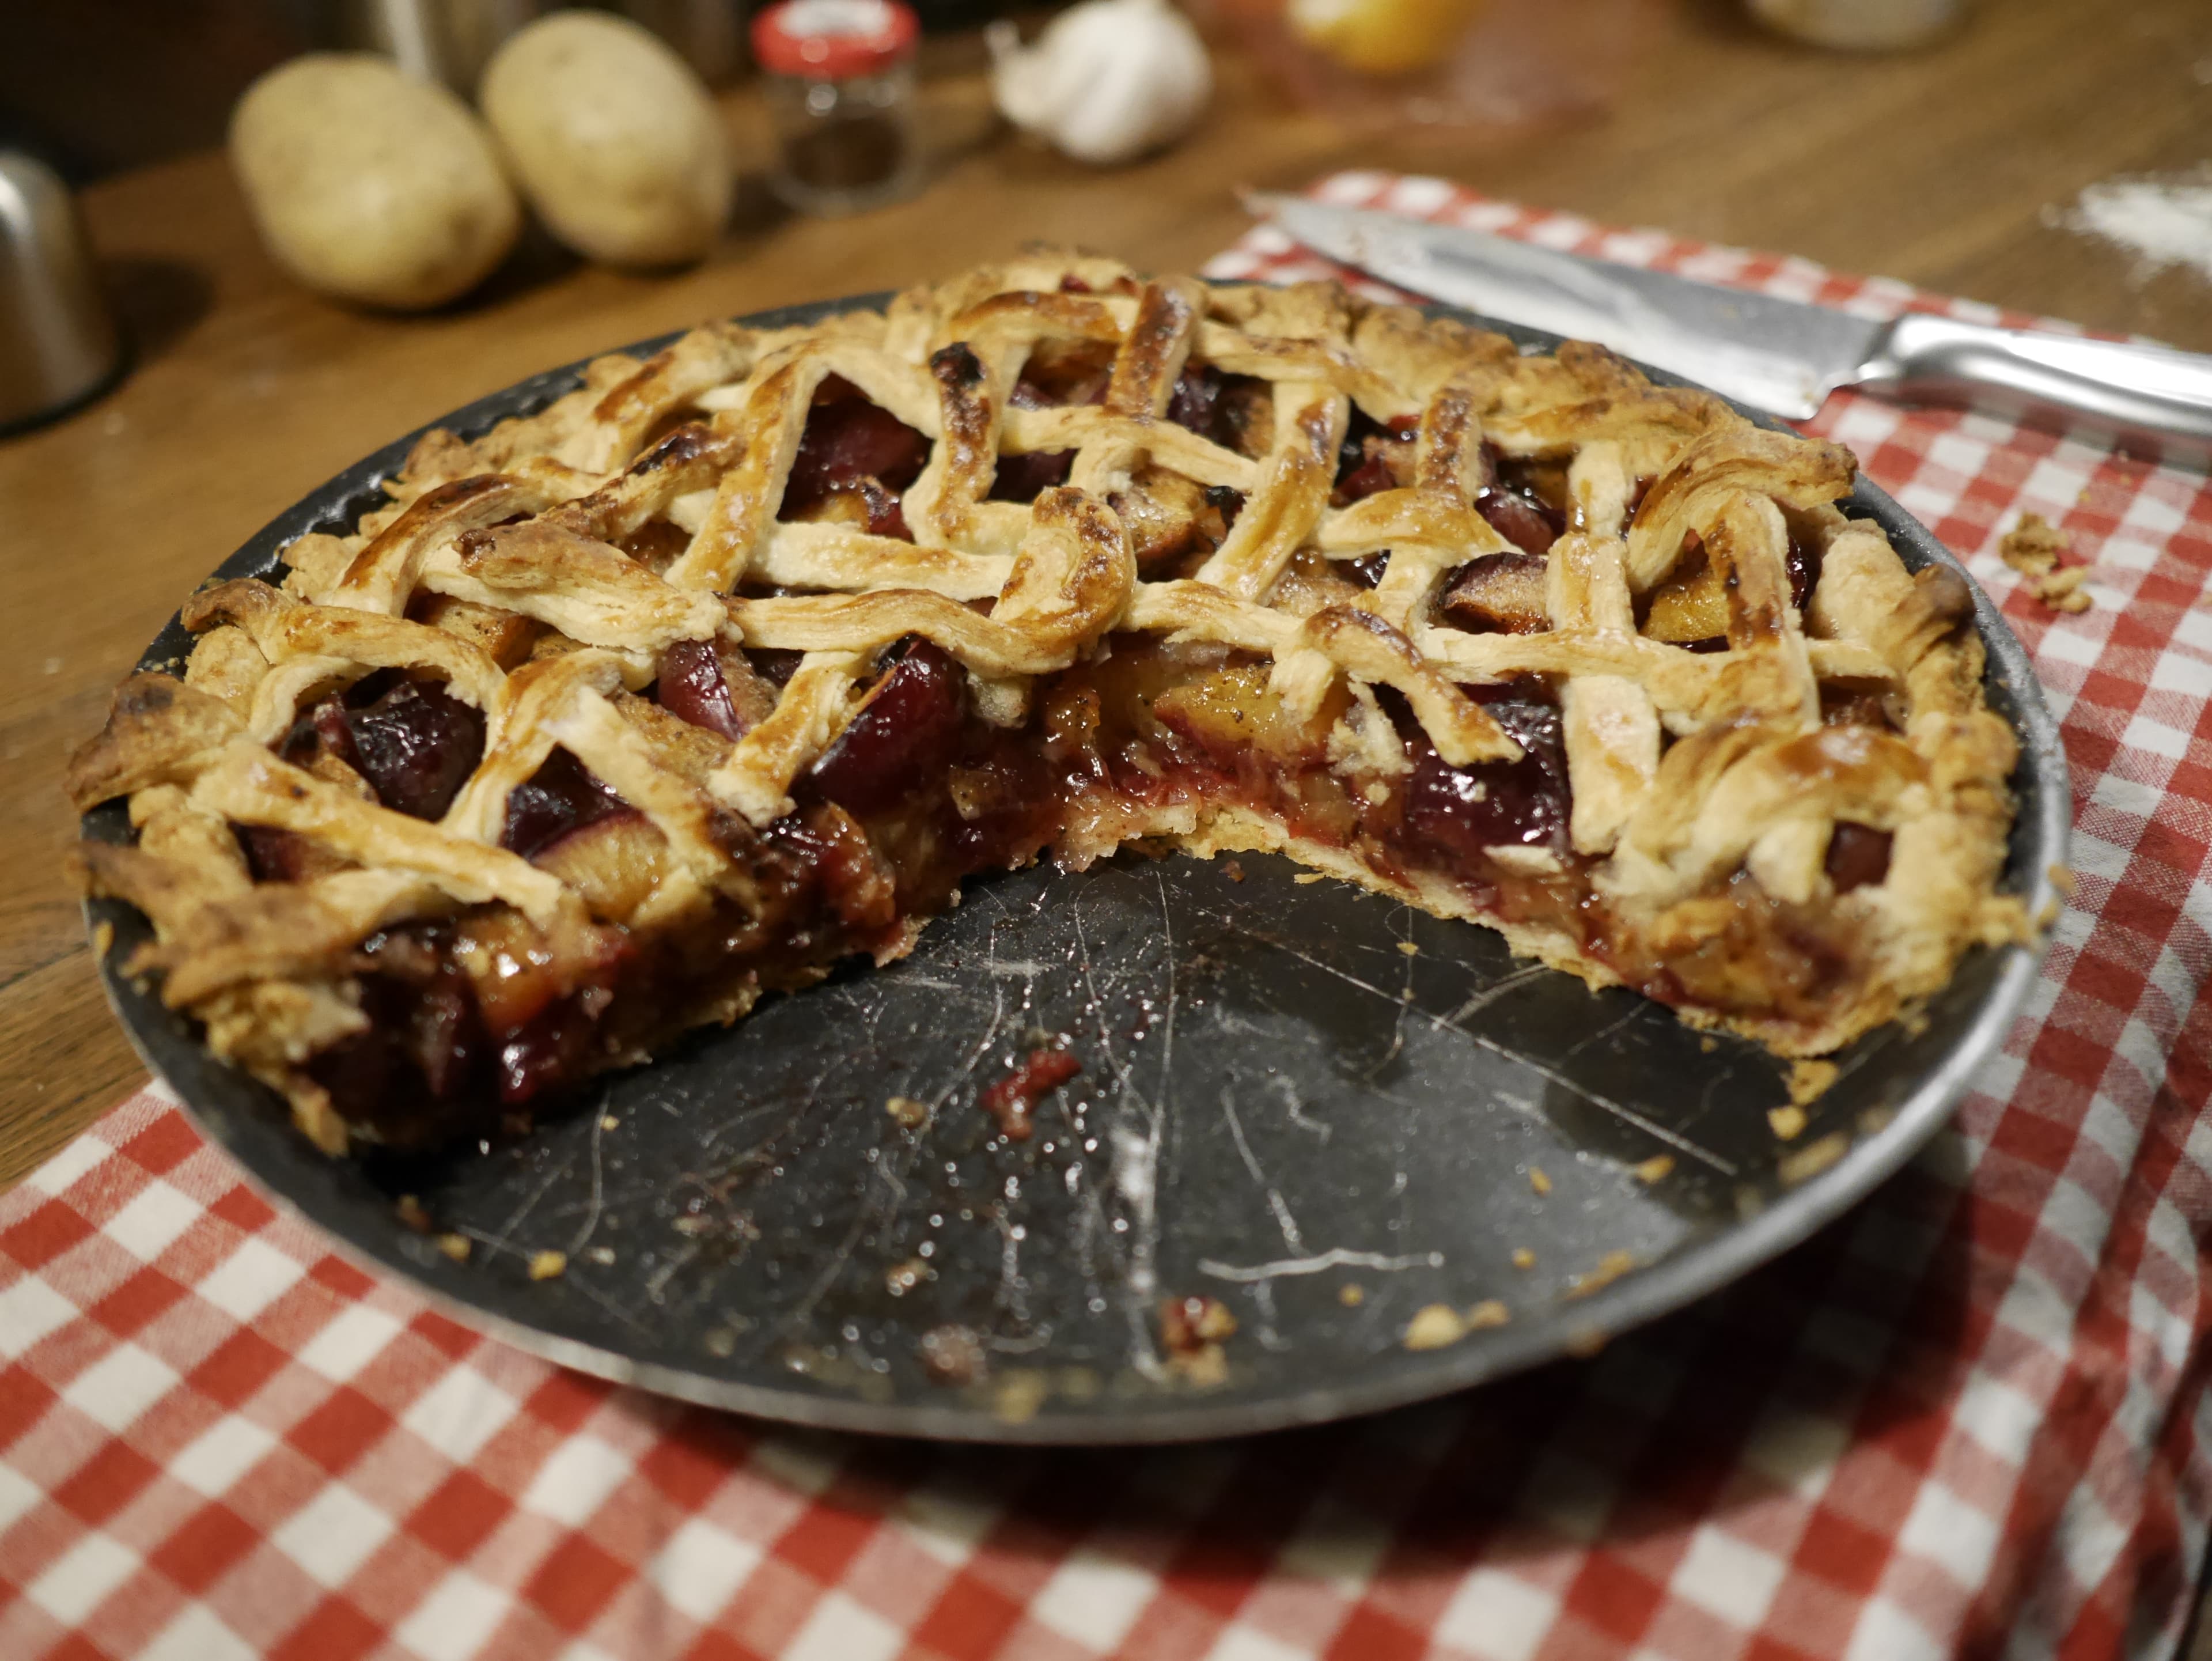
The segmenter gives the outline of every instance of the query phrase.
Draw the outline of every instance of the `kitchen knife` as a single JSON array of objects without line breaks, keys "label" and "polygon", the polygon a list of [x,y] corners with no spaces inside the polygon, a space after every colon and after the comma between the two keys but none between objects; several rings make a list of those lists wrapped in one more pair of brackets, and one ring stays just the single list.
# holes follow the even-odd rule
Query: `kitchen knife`
[{"label": "kitchen knife", "polygon": [[1801,420],[1815,414],[1831,391],[1846,386],[1909,403],[1973,404],[2047,424],[2084,428],[2175,459],[2212,459],[2212,358],[2166,348],[2006,329],[1915,313],[1890,322],[1565,252],[1478,231],[1280,195],[1249,192],[1245,205],[1310,248],[1408,291],[1552,333],[1593,341],[1773,414]]}]

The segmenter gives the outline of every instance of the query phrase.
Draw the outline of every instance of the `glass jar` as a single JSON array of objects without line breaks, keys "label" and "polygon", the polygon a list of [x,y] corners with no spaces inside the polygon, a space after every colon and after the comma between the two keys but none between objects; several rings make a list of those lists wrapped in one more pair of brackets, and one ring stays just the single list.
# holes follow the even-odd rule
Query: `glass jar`
[{"label": "glass jar", "polygon": [[820,216],[861,212],[909,195],[920,179],[912,124],[918,21],[915,12],[900,0],[783,0],[757,15],[751,28],[755,55],[763,70],[779,151],[770,185],[781,199],[800,211]]}]

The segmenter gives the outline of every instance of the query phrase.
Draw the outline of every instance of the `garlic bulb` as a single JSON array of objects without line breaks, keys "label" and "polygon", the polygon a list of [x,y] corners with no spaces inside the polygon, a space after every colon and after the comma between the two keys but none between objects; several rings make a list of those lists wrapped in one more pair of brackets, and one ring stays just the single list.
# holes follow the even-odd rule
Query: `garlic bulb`
[{"label": "garlic bulb", "polygon": [[1015,125],[1045,139],[1073,158],[1104,166],[1128,161],[1178,137],[1193,125],[1212,94],[1212,74],[1206,52],[1190,21],[1164,0],[1085,0],[1054,18],[1031,47],[1022,47],[1014,25],[1003,21],[991,25],[986,35],[994,59],[994,89],[998,107]]}]

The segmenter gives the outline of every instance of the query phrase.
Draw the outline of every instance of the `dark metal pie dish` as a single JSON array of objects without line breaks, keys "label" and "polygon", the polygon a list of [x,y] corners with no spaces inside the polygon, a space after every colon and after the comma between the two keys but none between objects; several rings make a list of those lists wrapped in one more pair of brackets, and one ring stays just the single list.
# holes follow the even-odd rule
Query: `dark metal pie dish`
[{"label": "dark metal pie dish", "polygon": [[[1835,1057],[1840,1074],[1784,1141],[1766,1115],[1786,1100],[1786,1064],[1747,1040],[1700,1036],[1658,1004],[1513,958],[1500,937],[1255,854],[1211,861],[1124,854],[1079,874],[1041,866],[976,880],[901,963],[850,969],[595,1085],[520,1142],[408,1159],[331,1159],[295,1133],[279,1097],[209,1053],[190,1023],[118,971],[148,924],[119,901],[88,903],[111,1000],[148,1063],[261,1187],[363,1262],[401,1276],[472,1325],[566,1366],[690,1400],[800,1424],[977,1441],[1099,1443],[1171,1440],[1311,1423],[1434,1396],[1574,1352],[1703,1296],[1805,1238],[1891,1175],[1937,1129],[2024,1007],[2041,954],[2024,946],[1972,952],[1917,1022],[1880,1028]],[[1990,703],[2021,739],[2004,890],[2049,915],[2070,818],[2066,762],[2026,654],[1986,597],[1975,591]],[[412,434],[351,466],[261,530],[215,575],[276,578],[281,548],[307,532],[349,532],[413,445]],[[1041,1103],[1030,1137],[1006,1141],[976,1094],[1047,1037],[1066,1040],[1085,1071]],[[1164,1299],[1217,1299],[1236,1319],[1213,1370],[1164,1349],[1156,1314]],[[580,364],[534,376],[435,423],[469,438],[579,385]],[[1844,509],[1880,524],[1909,568],[1957,562],[1887,495],[1862,480]],[[471,1247],[459,1262],[399,1215],[402,1195]],[[881,301],[866,295],[747,319],[786,326]],[[1453,1342],[1409,1348],[1419,1312],[1453,1310]],[[125,809],[112,802],[84,817],[88,837],[125,840]],[[173,618],[141,666],[178,661],[191,638]],[[532,1260],[562,1252],[563,1273],[533,1280]],[[1539,350],[1551,338],[1487,324]]]}]

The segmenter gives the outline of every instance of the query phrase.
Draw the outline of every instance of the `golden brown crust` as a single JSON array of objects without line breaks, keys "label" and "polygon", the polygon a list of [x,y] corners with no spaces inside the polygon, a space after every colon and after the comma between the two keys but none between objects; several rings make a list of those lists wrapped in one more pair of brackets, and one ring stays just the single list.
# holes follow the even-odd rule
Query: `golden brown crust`
[{"label": "golden brown crust", "polygon": [[[184,620],[202,635],[183,677],[133,676],[67,779],[80,807],[130,796],[137,846],[85,845],[81,879],[145,911],[157,938],[131,964],[208,1024],[210,1045],[284,1088],[319,1143],[343,1141],[329,1100],[298,1062],[360,1023],[348,959],[374,929],[497,901],[527,919],[557,963],[592,963],[610,910],[638,928],[747,889],[734,849],[791,808],[790,785],[842,729],[876,648],[920,635],[959,661],[987,719],[1019,723],[1035,678],[1068,668],[1118,630],[1212,643],[1270,659],[1266,692],[1361,789],[1387,790],[1409,765],[1374,689],[1392,687],[1447,764],[1516,760],[1522,749],[1467,689],[1536,675],[1558,697],[1572,793],[1571,846],[1618,936],[1649,953],[1704,952],[1732,926],[1731,881],[1848,919],[1866,945],[1854,982],[1814,1019],[1740,1015],[1732,1023],[1789,1053],[1820,1053],[1939,989],[1966,946],[2017,929],[2017,906],[1993,893],[2009,820],[2014,735],[1984,705],[1969,591],[1947,569],[1909,575],[1877,528],[1838,512],[1856,464],[1841,447],[1756,429],[1708,394],[1657,386],[1601,347],[1525,357],[1502,338],[1312,283],[1282,289],[1142,279],[1113,262],[1044,252],[901,295],[889,309],[783,331],[710,324],[644,362],[599,359],[575,392],[476,439],[428,435],[354,535],[295,542],[283,586],[229,581],[192,597]],[[436,822],[388,810],[341,761],[295,768],[271,752],[313,699],[380,668],[434,677],[484,721],[483,761]],[[833,375],[924,437],[929,457],[900,504],[912,541],[780,512],[811,408]],[[643,873],[615,898],[498,846],[510,796],[561,746],[642,814]],[[1482,909],[1442,878],[1387,878],[1242,807],[1098,811],[1062,835],[1060,856],[1079,865],[1133,835],[1176,836],[1194,849],[1267,845],[1449,916]],[[801,653],[781,691],[745,678],[760,717],[733,743],[637,697],[682,641]],[[1479,507],[1502,456],[1564,469],[1568,531],[1541,555],[1516,550]],[[1016,386],[1037,347],[1112,355],[1095,402],[1032,408]],[[1165,419],[1190,364],[1258,389],[1230,442]],[[1331,505],[1354,413],[1392,426],[1390,487]],[[1895,838],[1886,876],[1838,891],[1823,865],[1838,824]],[[252,881],[232,826],[303,838],[316,852],[292,881]],[[1072,450],[1068,482],[1024,503],[991,498],[1000,471],[1025,454]],[[1616,971],[1557,928],[1504,925],[1514,946],[1601,984]],[[1242,508],[1171,571],[1170,564],[1211,490],[1242,493]],[[1823,686],[1848,685],[1875,724],[1823,725]],[[1802,605],[1792,593],[1792,562],[1810,557],[1820,576]],[[744,986],[702,995],[724,1018],[756,995]],[[1557,856],[1507,849],[1498,862],[1539,872]],[[1387,554],[1371,589],[1338,575]]]}]

